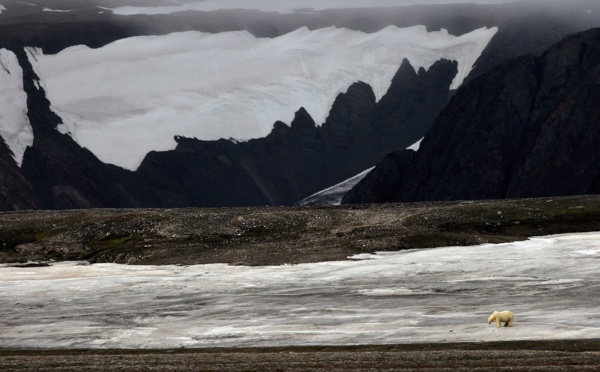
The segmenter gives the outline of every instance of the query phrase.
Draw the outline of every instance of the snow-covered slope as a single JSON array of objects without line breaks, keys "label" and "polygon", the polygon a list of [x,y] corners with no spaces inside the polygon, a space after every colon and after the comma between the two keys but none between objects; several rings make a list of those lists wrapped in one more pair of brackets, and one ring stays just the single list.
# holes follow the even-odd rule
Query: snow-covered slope
[{"label": "snow-covered slope", "polygon": [[299,107],[304,106],[318,124],[323,123],[336,96],[356,81],[363,81],[372,86],[378,99],[387,91],[393,76],[404,58],[408,58],[415,68],[427,68],[441,58],[459,61],[459,72],[451,87],[459,86],[498,29],[483,28],[458,37],[449,34],[445,31],[429,32],[422,26],[401,29],[391,26],[371,34],[332,27],[312,31],[305,27],[273,39],[255,37],[247,32],[230,32],[215,34],[188,32],[159,36],[134,37],[118,41],[99,49],[78,46],[69,48],[55,55],[45,55],[36,49],[29,49],[30,59],[55,110],[64,121],[63,132],[69,132],[78,143],[92,151],[101,161],[135,170],[149,151],[173,149],[176,145],[173,137],[178,135],[207,140],[226,138],[245,140],[266,136],[277,119],[289,123]]},{"label": "snow-covered slope", "polygon": [[53,12],[64,13],[68,13],[72,11],[73,10],[58,10],[47,8],[43,8],[43,11],[48,12]]},{"label": "snow-covered slope", "polygon": [[33,132],[27,116],[27,96],[23,89],[23,72],[14,53],[5,49],[0,49],[0,135],[12,152],[16,163],[21,166],[26,148],[33,145]]},{"label": "snow-covered slope", "polygon": [[318,192],[298,202],[299,205],[339,205],[344,195],[366,176],[373,168],[372,167],[340,183],[326,189]]},{"label": "snow-covered slope", "polygon": [[[0,265],[0,312],[3,316],[0,348],[146,348],[377,344],[440,342],[600,338],[600,326],[597,321],[600,305],[597,274],[600,269],[600,233],[590,233],[541,237],[508,244],[414,250],[360,256],[352,261],[269,267],[249,267],[218,265],[181,266],[131,266],[107,264],[85,266],[74,263],[54,264],[50,267],[13,268]],[[511,309],[515,315],[513,328],[497,328],[486,321],[493,310]]]},{"label": "snow-covered slope", "polygon": [[[299,205],[340,205],[344,195],[364,178],[374,167],[372,167],[352,177],[333,186],[318,192],[298,202]],[[417,142],[407,148],[407,149],[417,151],[419,149],[422,139]]]}]

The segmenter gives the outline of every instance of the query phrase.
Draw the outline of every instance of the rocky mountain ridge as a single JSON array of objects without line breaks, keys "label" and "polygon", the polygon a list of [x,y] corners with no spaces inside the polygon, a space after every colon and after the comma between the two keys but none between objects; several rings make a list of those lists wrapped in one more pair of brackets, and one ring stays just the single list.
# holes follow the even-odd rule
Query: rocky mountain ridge
[{"label": "rocky mountain ridge", "polygon": [[[386,96],[377,103],[371,87],[361,82],[353,84],[346,92],[338,96],[325,123],[318,127],[303,107],[297,112],[290,126],[277,121],[268,137],[237,143],[228,140],[212,141],[178,138],[178,147],[175,151],[150,153],[135,174],[148,180],[157,200],[169,200],[158,204],[151,200],[146,203],[155,206],[175,206],[198,205],[209,206],[266,204],[271,205],[292,204],[307,194],[317,191],[325,184],[335,183],[340,178],[349,178],[359,169],[366,168],[385,155],[386,149],[407,147],[422,137],[437,114],[448,100],[450,83],[456,74],[456,63],[442,60],[437,62],[428,70],[415,71],[406,59],[398,71]],[[167,190],[172,199],[162,193]]]},{"label": "rocky mountain ridge", "polygon": [[600,194],[600,110],[597,105],[600,95],[600,29],[593,29],[569,37],[552,47],[540,57],[528,55],[501,64],[460,89],[440,114],[429,133],[425,137],[418,152],[403,151],[390,154],[352,190],[344,198],[343,203],[399,202],[433,200],[499,199],[504,198],[589,194]]}]

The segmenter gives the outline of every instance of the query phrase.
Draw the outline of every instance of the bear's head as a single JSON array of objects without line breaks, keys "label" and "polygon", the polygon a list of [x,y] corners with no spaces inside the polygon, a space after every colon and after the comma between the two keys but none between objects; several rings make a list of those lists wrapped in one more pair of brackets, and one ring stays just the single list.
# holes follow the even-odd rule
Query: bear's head
[{"label": "bear's head", "polygon": [[488,317],[488,324],[490,324],[496,320],[497,311],[494,311],[490,317]]}]

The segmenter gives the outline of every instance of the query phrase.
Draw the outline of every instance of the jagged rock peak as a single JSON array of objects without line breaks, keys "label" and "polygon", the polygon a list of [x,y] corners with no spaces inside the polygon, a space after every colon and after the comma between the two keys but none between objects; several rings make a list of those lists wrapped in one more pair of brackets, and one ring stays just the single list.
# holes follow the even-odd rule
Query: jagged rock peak
[{"label": "jagged rock peak", "polygon": [[[593,29],[567,38],[552,47],[540,57],[529,55],[510,60],[495,67],[459,90],[450,102],[442,111],[423,141],[419,151],[408,165],[404,152],[392,154],[349,193],[344,202],[348,203],[424,201],[429,200],[494,199],[520,197],[535,197],[600,193],[600,108],[597,104],[600,96],[600,29]],[[403,164],[390,173],[390,164]],[[374,187],[384,184],[389,188]]]},{"label": "jagged rock peak", "polygon": [[298,128],[312,128],[316,127],[314,120],[304,107],[301,107],[295,114],[295,116],[291,124],[291,127],[295,129]]}]

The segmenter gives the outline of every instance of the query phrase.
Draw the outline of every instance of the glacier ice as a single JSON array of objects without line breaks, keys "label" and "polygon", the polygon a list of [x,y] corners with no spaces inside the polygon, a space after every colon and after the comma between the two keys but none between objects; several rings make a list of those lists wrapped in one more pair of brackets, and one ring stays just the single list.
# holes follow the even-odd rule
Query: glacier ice
[{"label": "glacier ice", "polygon": [[[313,204],[320,205],[340,205],[344,195],[360,182],[374,167],[368,169],[361,172],[354,176],[335,185],[315,193],[298,202],[299,205],[309,205]],[[408,150],[418,151],[419,148],[422,141],[422,139],[407,147]]]},{"label": "glacier ice", "polygon": [[0,134],[13,154],[13,157],[18,166],[22,165],[23,157],[27,147],[33,146],[33,131],[28,118],[27,97],[23,87],[23,73],[16,56],[13,52],[5,49],[0,49]]},{"label": "glacier ice", "polygon": [[303,106],[319,125],[323,123],[336,96],[357,81],[364,81],[373,87],[377,99],[384,95],[403,59],[407,57],[415,68],[428,68],[441,58],[458,61],[459,72],[451,87],[458,87],[471,70],[475,62],[496,32],[498,28],[482,28],[460,36],[454,36],[445,31],[428,32],[424,26],[401,28],[390,26],[377,32],[369,33],[334,27],[312,30],[305,27],[276,38],[258,38],[245,31],[211,34],[192,31],[159,36],[146,36],[123,39],[97,49],[80,46],[70,47],[54,55],[45,55],[39,49],[29,48],[30,60],[55,111],[64,120],[60,130],[70,135],[104,162],[135,171],[148,152],[172,150],[176,147],[175,136],[195,137],[204,140],[231,138],[242,141],[267,135],[277,119],[290,124],[296,110]]}]

